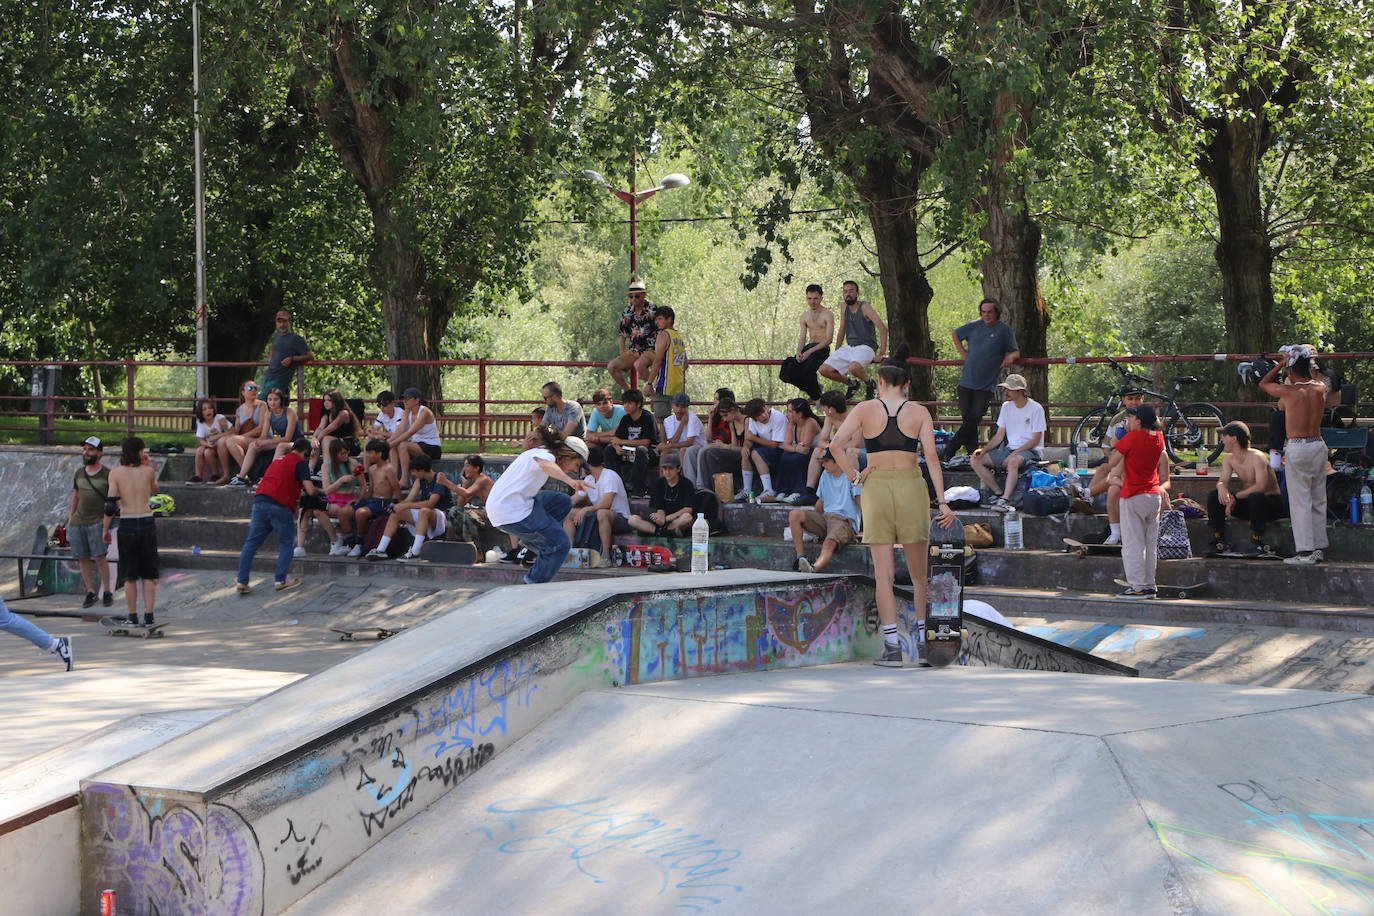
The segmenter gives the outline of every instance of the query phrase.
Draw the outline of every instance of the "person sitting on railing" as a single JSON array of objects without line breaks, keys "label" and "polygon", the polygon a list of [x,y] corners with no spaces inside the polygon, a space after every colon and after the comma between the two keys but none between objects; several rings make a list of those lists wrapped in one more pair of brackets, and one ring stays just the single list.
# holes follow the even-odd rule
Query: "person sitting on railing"
[{"label": "person sitting on railing", "polygon": [[656,334],[654,319],[654,305],[647,300],[647,287],[642,281],[632,281],[628,288],[629,304],[622,314],[619,326],[619,355],[607,364],[607,369],[618,386],[624,390],[631,386],[624,372],[634,367],[642,374],[652,356]]},{"label": "person sitting on railing", "polygon": [[243,466],[245,451],[260,432],[267,410],[266,405],[258,400],[259,385],[251,379],[242,383],[239,394],[240,403],[236,410],[231,433],[218,441],[218,451],[221,467],[221,476],[213,482],[218,485],[229,484],[230,458],[240,466],[240,476],[248,471]]},{"label": "person sitting on railing", "polygon": [[604,447],[609,445],[621,420],[625,414],[624,408],[615,402],[606,388],[596,389],[592,396],[592,408],[588,416],[586,442],[590,447]]},{"label": "person sitting on railing", "polygon": [[403,392],[404,416],[396,431],[387,440],[391,447],[392,463],[396,467],[399,484],[402,489],[408,489],[411,485],[409,469],[411,457],[424,453],[433,461],[439,460],[442,454],[442,447],[434,414],[422,401],[421,391],[414,387],[409,387]]},{"label": "person sitting on railing", "polygon": [[643,408],[643,395],[636,389],[630,388],[623,393],[622,402],[626,412],[622,418],[610,443],[603,450],[605,467],[620,474],[625,461],[633,461],[630,477],[631,496],[640,497],[647,495],[647,482],[649,469],[658,463],[656,447],[659,442],[658,424],[653,414]]},{"label": "person sitting on railing", "polygon": [[[701,480],[698,485],[702,488],[713,489],[715,474],[729,473],[733,476],[739,474],[743,467],[743,445],[748,426],[747,421],[731,393],[721,397],[712,413],[713,421],[710,426],[710,439],[705,450],[699,453],[698,463]],[[733,482],[730,488],[733,493]]]},{"label": "person sitting on railing", "polygon": [[400,407],[395,404],[396,398],[393,392],[388,389],[382,391],[377,395],[376,400],[378,411],[372,424],[368,429],[367,438],[387,438],[395,432],[402,418],[403,413]]},{"label": "person sitting on railing", "polygon": [[212,481],[222,476],[219,456],[219,439],[230,434],[232,424],[221,414],[216,413],[215,402],[209,398],[202,398],[196,402],[194,415],[196,420],[195,433],[198,443],[195,455],[195,473],[186,483],[197,485]]},{"label": "person sitting on railing", "polygon": [[295,558],[307,555],[304,545],[312,516],[317,520],[331,543],[328,553],[332,556],[346,556],[350,548],[345,544],[345,538],[353,534],[354,503],[358,493],[357,479],[353,473],[347,443],[334,437],[330,443],[327,461],[323,463],[321,470],[322,489],[325,495],[326,509],[302,510],[298,524],[298,533],[294,554]]},{"label": "person sitting on railing", "polygon": [[683,476],[677,454],[668,452],[660,457],[660,476],[650,488],[649,511],[645,516],[629,515],[628,526],[641,533],[663,537],[688,537],[695,519],[694,498],[694,488],[692,482]]},{"label": "person sitting on railing", "polygon": [[351,557],[358,557],[362,555],[361,545],[373,520],[385,514],[391,504],[401,497],[395,468],[390,461],[390,444],[384,439],[378,438],[368,441],[363,454],[364,462],[360,497],[354,504],[354,527],[357,534],[347,555]]},{"label": "person sitting on railing", "polygon": [[245,451],[240,473],[230,481],[229,486],[244,486],[254,484],[253,473],[254,465],[259,452],[272,449],[272,460],[282,457],[289,450],[297,436],[298,420],[295,411],[287,406],[287,395],[281,388],[273,388],[266,393],[267,409],[264,422],[259,430],[260,434],[252,437]]},{"label": "person sitting on railing", "polygon": [[1005,399],[998,416],[996,431],[985,446],[974,451],[971,463],[979,478],[995,493],[997,486],[994,469],[1005,468],[1006,476],[1003,492],[992,499],[991,508],[1001,511],[1012,511],[1012,500],[1023,465],[1040,460],[1040,447],[1047,427],[1044,408],[1026,394],[1026,379],[1018,374],[1012,374],[997,386],[1004,389]]},{"label": "person sitting on railing", "polygon": [[748,501],[754,490],[754,477],[756,470],[761,478],[762,491],[758,497],[760,502],[777,502],[777,494],[773,487],[772,470],[782,453],[781,447],[786,439],[788,423],[787,418],[782,412],[770,408],[762,398],[754,398],[745,404],[743,412],[748,419],[742,446],[742,490],[734,496],[736,501]]},{"label": "person sitting on railing", "polygon": [[[823,473],[818,481],[817,498],[813,508],[799,508],[789,511],[788,522],[796,558],[793,565],[793,571],[820,572],[828,566],[836,551],[857,541],[861,522],[859,498],[862,487],[846,479],[828,448],[818,450]],[[805,555],[804,537],[809,533],[823,538],[819,555],[815,562],[808,561]]]},{"label": "person sitting on railing", "polygon": [[311,456],[312,467],[324,455],[331,453],[331,445],[336,438],[347,444],[349,456],[361,455],[361,448],[356,437],[361,427],[361,418],[355,417],[341,393],[338,389],[331,389],[324,392],[322,399],[323,410],[319,425],[313,436]]},{"label": "person sitting on railing", "polygon": [[[1104,460],[1093,472],[1088,489],[1088,500],[1096,505],[1099,497],[1104,495],[1108,518],[1109,528],[1102,543],[1106,545],[1121,544],[1121,523],[1119,497],[1122,481],[1121,468],[1109,461]],[[1136,387],[1127,387],[1121,391],[1122,409],[1109,421],[1102,446],[1110,456],[1116,444],[1126,433],[1126,419],[1128,410],[1140,407],[1144,403],[1145,391]]]},{"label": "person sitting on railing", "polygon": [[541,415],[542,423],[552,426],[567,436],[583,437],[586,431],[586,422],[581,405],[564,399],[562,388],[555,381],[548,381],[541,390],[545,405]]},{"label": "person sitting on railing", "polygon": [[296,375],[305,364],[315,359],[315,355],[301,336],[291,330],[291,314],[284,309],[277,312],[275,319],[275,330],[269,345],[269,364],[263,378],[262,387],[265,391],[276,387],[289,393]]},{"label": "person sitting on railing", "polygon": [[796,354],[787,358],[782,362],[778,376],[780,380],[805,392],[810,399],[814,400],[820,397],[822,393],[817,374],[820,367],[830,355],[830,345],[834,336],[834,313],[822,305],[823,290],[820,284],[811,284],[806,287],[805,294],[807,308],[802,311],[800,318],[800,330]]},{"label": "person sitting on railing", "polygon": [[800,505],[806,497],[806,473],[822,425],[814,413],[808,400],[800,397],[788,401],[785,413],[787,424],[784,440],[774,468],[779,501],[794,505]]},{"label": "person sitting on railing", "polygon": [[[663,424],[664,439],[659,448],[662,457],[672,454],[678,458],[680,468],[694,467],[699,474],[699,456],[706,447],[705,431],[699,417],[690,410],[690,398],[684,391],[673,395],[669,414],[664,417]],[[692,487],[704,485],[702,481],[688,473],[688,484]]]},{"label": "person sitting on railing", "polygon": [[688,364],[685,345],[682,335],[675,327],[675,312],[670,306],[660,306],[655,311],[654,318],[656,333],[653,349],[644,355],[648,358],[644,375],[643,393],[652,399],[651,405],[654,416],[661,419],[666,418],[669,412],[672,398],[685,391],[685,381]]},{"label": "person sitting on railing", "polygon": [[867,371],[867,364],[882,359],[887,349],[888,328],[868,301],[860,301],[858,283],[846,280],[842,286],[842,297],[845,306],[840,313],[840,321],[836,336],[837,343],[843,342],[821,366],[818,373],[831,381],[845,382],[848,374],[846,397],[853,397],[861,385],[865,388],[865,399],[872,399],[875,394],[875,386]]}]

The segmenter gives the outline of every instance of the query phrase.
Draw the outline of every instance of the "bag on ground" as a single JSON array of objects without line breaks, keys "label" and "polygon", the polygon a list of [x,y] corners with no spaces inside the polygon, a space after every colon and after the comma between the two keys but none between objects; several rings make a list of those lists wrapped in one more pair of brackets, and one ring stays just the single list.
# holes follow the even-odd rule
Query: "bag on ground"
[{"label": "bag on ground", "polygon": [[1072,505],[1073,497],[1067,486],[1050,486],[1048,487],[1035,487],[1027,490],[1021,501],[1021,510],[1029,515],[1044,516],[1067,513]]}]

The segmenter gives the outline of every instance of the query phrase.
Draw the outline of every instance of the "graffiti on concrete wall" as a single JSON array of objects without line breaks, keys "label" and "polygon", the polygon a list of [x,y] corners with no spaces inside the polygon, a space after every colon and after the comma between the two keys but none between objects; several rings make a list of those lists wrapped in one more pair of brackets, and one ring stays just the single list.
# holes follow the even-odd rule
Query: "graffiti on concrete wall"
[{"label": "graffiti on concrete wall", "polygon": [[151,799],[147,805],[127,786],[94,785],[85,790],[82,804],[86,835],[99,841],[87,846],[96,852],[90,876],[96,887],[118,889],[121,909],[139,913],[218,914],[225,916],[255,916],[264,912],[264,864],[255,832],[238,812],[223,804],[207,804],[203,818],[188,806]]}]

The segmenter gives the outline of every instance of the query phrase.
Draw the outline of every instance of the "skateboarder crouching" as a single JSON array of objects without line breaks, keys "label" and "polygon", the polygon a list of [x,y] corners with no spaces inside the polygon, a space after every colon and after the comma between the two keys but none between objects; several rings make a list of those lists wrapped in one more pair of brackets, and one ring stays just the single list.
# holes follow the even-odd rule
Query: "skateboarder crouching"
[{"label": "skateboarder crouching", "polygon": [[257,488],[253,503],[249,532],[240,555],[236,589],[239,594],[248,594],[251,590],[249,583],[252,559],[269,534],[275,531],[279,539],[279,553],[274,576],[274,589],[280,591],[300,584],[300,578],[287,579],[296,542],[295,516],[302,490],[318,499],[317,489],[311,481],[307,458],[311,448],[311,440],[299,437],[293,444],[291,451],[272,461]]}]

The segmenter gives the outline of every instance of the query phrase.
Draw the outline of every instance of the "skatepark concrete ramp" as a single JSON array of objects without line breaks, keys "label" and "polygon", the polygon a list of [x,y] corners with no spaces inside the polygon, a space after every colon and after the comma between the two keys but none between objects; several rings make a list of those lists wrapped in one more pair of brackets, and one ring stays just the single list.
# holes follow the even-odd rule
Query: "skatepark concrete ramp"
[{"label": "skatepark concrete ramp", "polygon": [[[93,913],[101,889],[116,889],[122,913],[256,914],[281,912],[504,752],[584,691],[851,661],[873,657],[879,649],[871,583],[861,578],[729,570],[710,573],[615,578],[496,589],[331,668],[300,680],[81,784],[81,908]],[[1132,669],[971,617],[968,663],[1132,676]],[[918,627],[907,605],[901,626],[909,658]]]}]

